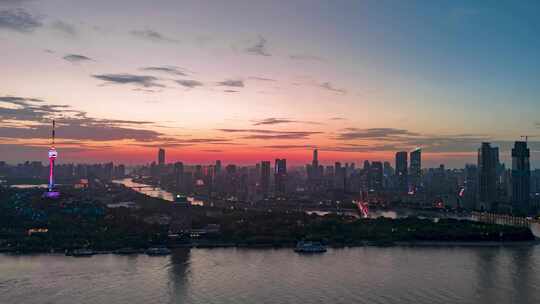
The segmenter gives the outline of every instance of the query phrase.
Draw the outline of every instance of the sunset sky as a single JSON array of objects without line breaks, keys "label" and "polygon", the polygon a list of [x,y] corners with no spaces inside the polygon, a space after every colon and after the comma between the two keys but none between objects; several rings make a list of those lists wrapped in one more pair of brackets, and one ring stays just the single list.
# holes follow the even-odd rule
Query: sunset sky
[{"label": "sunset sky", "polygon": [[217,160],[246,164],[283,157],[293,164],[302,164],[311,160],[311,149],[318,147],[323,163],[371,160],[392,160],[396,151],[422,147],[425,167],[444,163],[449,167],[461,167],[467,162],[476,163],[476,151],[482,141],[489,141],[501,147],[501,158],[508,162],[510,146],[523,135],[529,135],[532,167],[540,167],[540,1],[241,1],[120,0],[110,1],[42,0],[0,0],[0,159],[13,163],[26,160],[46,160],[51,120],[57,120],[59,162],[102,162],[110,160],[129,164],[146,163],[156,159],[158,146],[167,149],[167,161],[183,161],[187,163],[209,163]]}]

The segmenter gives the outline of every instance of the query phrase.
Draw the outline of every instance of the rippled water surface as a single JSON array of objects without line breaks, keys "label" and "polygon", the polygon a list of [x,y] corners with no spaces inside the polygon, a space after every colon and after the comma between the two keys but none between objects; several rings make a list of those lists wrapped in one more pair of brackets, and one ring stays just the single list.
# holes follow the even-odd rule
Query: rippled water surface
[{"label": "rippled water surface", "polygon": [[524,246],[520,247],[444,247],[440,248],[410,247],[331,249],[324,255],[299,255],[288,249],[267,250],[255,249],[176,249],[172,255],[163,257],[102,255],[85,258],[66,257],[61,255],[11,256],[0,254],[0,303],[253,303],[540,303],[540,246]]}]

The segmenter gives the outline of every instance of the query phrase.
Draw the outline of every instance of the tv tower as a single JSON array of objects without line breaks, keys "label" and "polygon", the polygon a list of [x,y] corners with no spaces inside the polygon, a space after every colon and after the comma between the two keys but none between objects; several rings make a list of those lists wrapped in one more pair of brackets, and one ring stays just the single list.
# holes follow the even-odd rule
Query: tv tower
[{"label": "tv tower", "polygon": [[48,191],[51,193],[55,192],[54,191],[54,165],[58,154],[54,146],[55,144],[55,122],[53,119],[52,132],[52,141],[51,146],[48,151],[48,156],[50,165],[49,176]]}]

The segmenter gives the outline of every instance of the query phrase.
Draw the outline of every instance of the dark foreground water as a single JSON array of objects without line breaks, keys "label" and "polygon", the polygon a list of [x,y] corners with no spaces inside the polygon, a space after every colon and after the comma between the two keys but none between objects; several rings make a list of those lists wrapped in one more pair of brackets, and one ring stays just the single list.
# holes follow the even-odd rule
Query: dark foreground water
[{"label": "dark foreground water", "polygon": [[180,249],[166,257],[99,255],[88,258],[76,258],[57,255],[15,256],[0,255],[0,303],[131,303],[370,303],[540,303],[540,246],[524,246],[520,247],[474,247],[415,248],[399,247],[381,248],[369,247],[349,249],[330,249],[326,254],[309,256],[299,255],[288,249],[271,250],[243,249]]}]

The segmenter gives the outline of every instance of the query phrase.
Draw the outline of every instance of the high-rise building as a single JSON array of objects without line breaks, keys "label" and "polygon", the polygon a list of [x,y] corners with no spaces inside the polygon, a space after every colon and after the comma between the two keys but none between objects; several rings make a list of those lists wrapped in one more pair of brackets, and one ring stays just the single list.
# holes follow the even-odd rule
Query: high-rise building
[{"label": "high-rise building", "polygon": [[[447,172],[445,168],[444,164],[440,164],[438,168],[436,168],[432,171],[431,182],[429,188],[429,192],[434,195],[438,196],[447,194],[449,191],[449,182]],[[453,187],[452,189],[454,192],[455,190]]]},{"label": "high-rise building", "polygon": [[308,183],[307,183],[309,191],[316,192],[322,190],[322,181],[324,169],[322,165],[319,164],[318,157],[318,150],[314,148],[313,152],[313,156],[312,163],[306,166],[307,171]]},{"label": "high-rise building", "polygon": [[323,166],[319,164],[318,157],[318,152],[316,149],[314,152],[314,157],[312,165],[314,166],[316,180],[322,178],[324,170],[324,168]]},{"label": "high-rise building", "polygon": [[319,181],[323,174],[323,167],[319,165],[318,156],[318,151],[316,148],[313,152],[313,159],[311,165],[308,165],[307,168],[308,179],[309,179],[311,183],[315,183]]},{"label": "high-rise building", "polygon": [[163,148],[159,148],[158,153],[158,165],[160,166],[164,166],[165,164],[165,150]]},{"label": "high-rise building", "polygon": [[497,147],[492,147],[490,143],[484,142],[478,150],[478,172],[479,176],[478,181],[478,204],[477,208],[481,210],[492,210],[497,200],[497,169],[499,157],[499,151]]},{"label": "high-rise building", "polygon": [[184,171],[184,167],[182,162],[176,162],[174,165],[174,171],[175,185],[176,191],[180,191],[180,193],[183,189],[183,181]]},{"label": "high-rise building", "polygon": [[195,168],[194,177],[198,179],[202,179],[204,176],[203,168],[202,165],[196,165]]},{"label": "high-rise building", "polygon": [[373,161],[375,162],[372,162],[369,168],[370,184],[371,189],[378,191],[382,190],[383,186],[383,163],[378,161]]},{"label": "high-rise building", "polygon": [[286,159],[276,159],[275,162],[275,172],[274,176],[275,188],[275,193],[278,195],[284,195],[286,192],[286,186],[287,172]]},{"label": "high-rise building", "polygon": [[408,153],[405,151],[401,151],[396,153],[395,159],[396,163],[396,170],[395,172],[397,180],[397,185],[398,191],[403,192],[407,192],[408,190],[408,160],[407,162]]},{"label": "high-rise building", "polygon": [[221,160],[216,160],[215,165],[215,175],[217,176],[221,175],[222,168],[222,164]]},{"label": "high-rise building", "polygon": [[461,196],[463,203],[462,207],[468,210],[472,210],[476,207],[477,203],[478,189],[478,176],[479,178],[477,166],[472,164],[467,164],[465,168],[465,178],[463,194]]},{"label": "high-rise building", "polygon": [[522,214],[526,214],[530,212],[530,208],[529,204],[530,198],[530,184],[531,176],[529,159],[530,155],[530,151],[527,146],[527,142],[523,141],[516,141],[512,150],[512,207],[513,211]]},{"label": "high-rise building", "polygon": [[421,158],[421,150],[422,149],[418,148],[410,152],[410,170],[409,172],[410,176],[410,180],[411,186],[415,189],[419,186],[421,185],[422,179]]},{"label": "high-rise building", "polygon": [[531,172],[531,192],[536,194],[538,196],[540,192],[540,169],[536,169]]},{"label": "high-rise building", "polygon": [[112,180],[113,176],[114,164],[111,162],[104,164],[103,169],[103,173],[102,178],[109,181]]},{"label": "high-rise building", "polygon": [[394,170],[391,165],[390,162],[386,161],[383,164],[384,175],[388,177],[389,177],[394,175]]},{"label": "high-rise building", "polygon": [[346,178],[346,170],[344,166],[343,168],[340,162],[335,162],[334,169],[334,189],[339,190],[345,190]]},{"label": "high-rise building", "polygon": [[363,164],[363,169],[365,170],[369,170],[370,166],[370,164],[369,160],[365,160]]},{"label": "high-rise building", "polygon": [[363,164],[363,178],[364,182],[363,183],[364,185],[363,187],[364,189],[366,185],[368,189],[371,189],[373,185],[371,173],[371,165],[369,161],[370,160],[365,160]]},{"label": "high-rise building", "polygon": [[393,188],[393,184],[392,182],[394,174],[394,170],[391,165],[390,162],[386,161],[383,164],[383,173],[384,177],[383,182],[383,187],[386,188]]},{"label": "high-rise building", "polygon": [[260,167],[261,172],[260,175],[260,186],[261,192],[264,197],[267,197],[269,193],[270,189],[270,181],[271,169],[271,165],[270,161],[262,161]]}]

